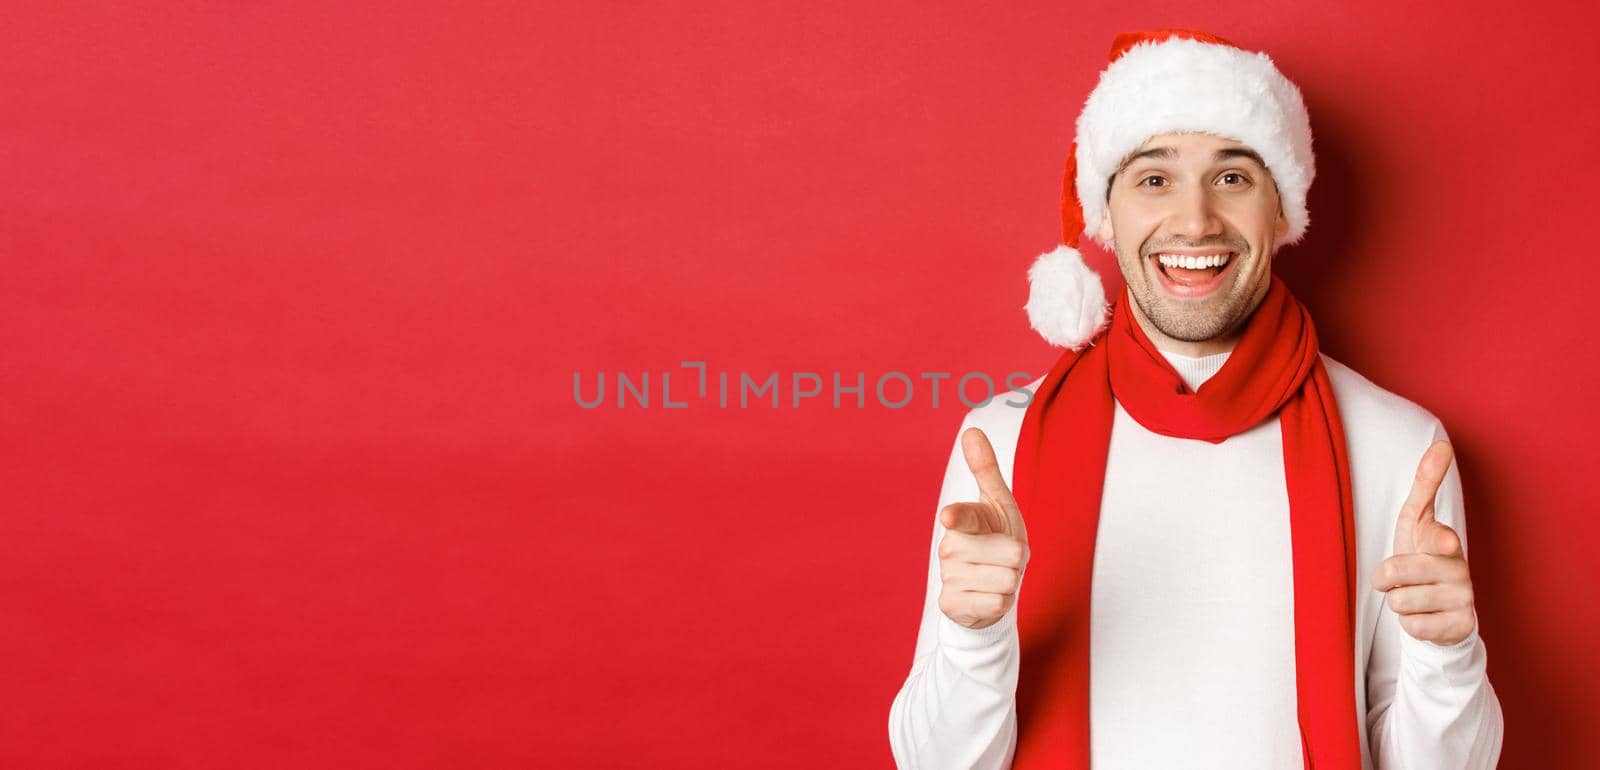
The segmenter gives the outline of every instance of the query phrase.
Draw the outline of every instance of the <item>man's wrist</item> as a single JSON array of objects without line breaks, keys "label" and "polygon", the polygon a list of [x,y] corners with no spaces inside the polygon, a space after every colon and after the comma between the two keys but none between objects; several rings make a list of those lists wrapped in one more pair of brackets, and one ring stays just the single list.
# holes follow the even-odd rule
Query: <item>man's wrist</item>
[{"label": "man's wrist", "polygon": [[955,649],[972,650],[987,648],[1004,642],[1016,632],[1015,608],[1014,606],[994,624],[980,629],[975,629],[959,624],[941,612],[940,619],[939,640],[941,644]]},{"label": "man's wrist", "polygon": [[1463,657],[1479,643],[1478,625],[1475,617],[1473,628],[1462,640],[1449,644],[1442,644],[1429,640],[1419,639],[1402,630],[1403,641],[1402,648],[1409,655],[1435,662],[1453,660]]}]

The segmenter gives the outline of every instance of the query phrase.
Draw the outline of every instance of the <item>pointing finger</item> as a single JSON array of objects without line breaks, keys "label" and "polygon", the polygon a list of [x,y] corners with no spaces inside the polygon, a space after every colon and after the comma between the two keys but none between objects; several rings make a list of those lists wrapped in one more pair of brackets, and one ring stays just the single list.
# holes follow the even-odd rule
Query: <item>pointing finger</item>
[{"label": "pointing finger", "polygon": [[1016,505],[1011,493],[1003,478],[991,444],[981,429],[970,428],[962,434],[962,445],[964,456],[970,470],[973,474],[985,499],[1009,515],[1016,510]]},{"label": "pointing finger", "polygon": [[1412,553],[1419,551],[1417,537],[1421,532],[1425,514],[1431,513],[1435,498],[1453,458],[1453,447],[1448,441],[1440,440],[1429,446],[1419,463],[1412,486],[1397,518],[1395,536],[1394,553]]},{"label": "pointing finger", "polygon": [[1419,464],[1410,493],[1405,503],[1405,509],[1419,515],[1424,510],[1431,506],[1440,487],[1453,458],[1453,448],[1449,441],[1441,440],[1431,444],[1424,454]]}]

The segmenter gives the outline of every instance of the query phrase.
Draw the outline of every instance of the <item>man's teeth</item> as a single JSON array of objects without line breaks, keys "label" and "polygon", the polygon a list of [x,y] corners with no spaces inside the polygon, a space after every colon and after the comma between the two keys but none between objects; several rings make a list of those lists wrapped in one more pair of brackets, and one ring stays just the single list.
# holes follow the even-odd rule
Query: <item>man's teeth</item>
[{"label": "man's teeth", "polygon": [[1157,256],[1158,260],[1163,266],[1190,269],[1200,269],[1224,266],[1234,254],[1229,253],[1220,255],[1200,256],[1192,256],[1161,254]]}]

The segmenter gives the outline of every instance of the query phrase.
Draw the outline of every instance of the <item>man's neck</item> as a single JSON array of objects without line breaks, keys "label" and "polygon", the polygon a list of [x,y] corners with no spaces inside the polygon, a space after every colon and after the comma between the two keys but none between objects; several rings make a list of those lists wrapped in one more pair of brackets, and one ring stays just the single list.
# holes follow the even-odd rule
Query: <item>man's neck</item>
[{"label": "man's neck", "polygon": [[1169,338],[1158,338],[1147,329],[1146,331],[1157,348],[1162,352],[1197,358],[1229,352],[1235,347],[1238,341],[1236,337],[1224,341],[1219,339],[1208,340],[1197,342],[1182,341]]}]

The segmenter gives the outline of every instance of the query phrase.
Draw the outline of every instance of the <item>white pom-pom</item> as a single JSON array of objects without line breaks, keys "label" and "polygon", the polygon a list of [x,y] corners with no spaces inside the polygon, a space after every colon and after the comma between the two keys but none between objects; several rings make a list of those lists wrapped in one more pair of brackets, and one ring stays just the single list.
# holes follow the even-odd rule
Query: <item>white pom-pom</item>
[{"label": "white pom-pom", "polygon": [[1053,345],[1078,350],[1090,341],[1109,320],[1109,309],[1101,277],[1087,265],[1078,251],[1066,245],[1059,245],[1053,250],[1039,256],[1029,270],[1030,296],[1025,307],[1031,325],[1045,340]]}]

